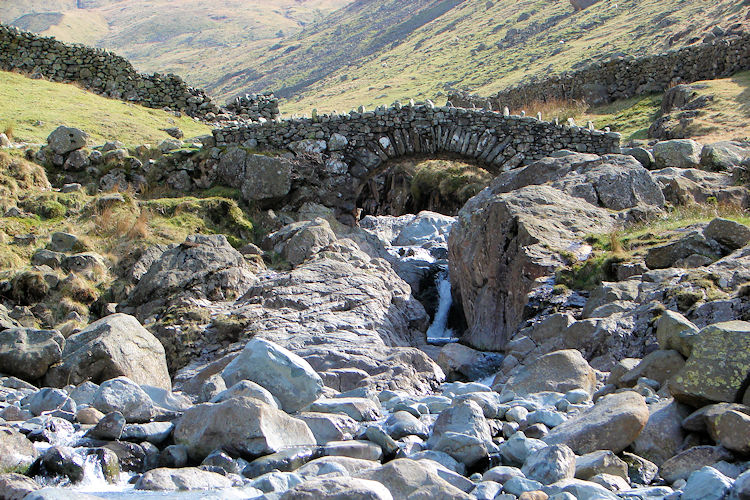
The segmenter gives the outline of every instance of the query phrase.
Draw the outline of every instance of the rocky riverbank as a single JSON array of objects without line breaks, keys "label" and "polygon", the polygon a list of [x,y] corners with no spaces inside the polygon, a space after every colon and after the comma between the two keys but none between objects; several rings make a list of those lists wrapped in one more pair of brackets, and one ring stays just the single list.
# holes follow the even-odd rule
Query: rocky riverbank
[{"label": "rocky riverbank", "polygon": [[[669,141],[649,150],[602,156],[565,151],[499,175],[454,217],[428,212],[398,217],[364,217],[357,226],[342,225],[333,209],[306,200],[262,215],[272,228],[252,245],[239,238],[245,224],[232,205],[206,217],[222,220],[226,234],[191,234],[174,243],[145,246],[112,265],[110,257],[93,252],[81,236],[53,230],[24,268],[0,284],[0,499],[123,498],[164,491],[168,498],[367,499],[473,498],[478,499],[750,499],[750,423],[749,356],[747,191],[741,180],[746,158],[742,148],[712,155],[709,168],[691,143]],[[435,285],[448,270],[455,300],[440,328],[452,328],[459,342],[432,344],[426,332],[438,314],[441,292]],[[128,205],[131,193],[87,195],[69,186],[81,208],[64,198],[69,211]],[[38,171],[16,162],[7,175],[16,185],[56,193]],[[3,219],[15,221],[35,218],[29,198],[17,198]],[[55,303],[74,299],[89,304],[60,326]],[[63,168],[80,146],[60,147],[55,162]],[[40,157],[49,157],[58,145],[52,140]],[[103,178],[114,169],[86,172]],[[62,177],[86,170],[62,168]]]}]

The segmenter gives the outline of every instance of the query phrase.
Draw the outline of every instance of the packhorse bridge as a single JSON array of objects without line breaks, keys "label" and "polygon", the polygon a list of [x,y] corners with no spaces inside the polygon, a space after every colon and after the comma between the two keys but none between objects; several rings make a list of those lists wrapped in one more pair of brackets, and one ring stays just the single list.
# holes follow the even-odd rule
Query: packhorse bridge
[{"label": "packhorse bridge", "polygon": [[562,149],[598,154],[619,153],[620,134],[543,121],[532,117],[514,116],[490,110],[457,108],[451,106],[437,107],[427,104],[386,107],[341,115],[322,115],[299,119],[240,124],[213,130],[216,146],[246,148],[260,151],[269,150],[293,151],[297,156],[315,156],[316,172],[299,172],[295,174],[319,184],[318,202],[337,208],[343,213],[351,213],[355,210],[357,197],[368,181],[388,168],[389,161],[410,156],[434,157],[448,155],[477,164],[495,174],[542,158]]}]

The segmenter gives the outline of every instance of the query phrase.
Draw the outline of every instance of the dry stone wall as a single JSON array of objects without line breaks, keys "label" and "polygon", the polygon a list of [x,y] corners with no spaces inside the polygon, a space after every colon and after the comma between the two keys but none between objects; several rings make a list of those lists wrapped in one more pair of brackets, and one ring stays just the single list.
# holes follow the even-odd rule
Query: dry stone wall
[{"label": "dry stone wall", "polygon": [[57,82],[76,83],[97,94],[136,103],[151,108],[167,108],[185,113],[191,116],[210,120],[239,118],[253,121],[273,119],[279,114],[278,101],[273,95],[248,96],[236,99],[228,109],[220,109],[204,90],[190,87],[178,76],[173,74],[142,74],[137,72],[129,61],[111,52],[76,44],[66,44],[50,37],[44,37],[0,24],[0,70],[15,71]]},{"label": "dry stone wall", "polygon": [[546,102],[552,100],[582,100],[593,105],[609,103],[615,100],[664,91],[675,83],[684,83],[728,77],[740,71],[750,69],[750,34],[743,33],[736,36],[729,37],[656,55],[639,58],[627,57],[596,64],[576,72],[567,72],[540,80],[536,78],[487,98],[466,94],[456,94],[449,96],[449,101],[456,106],[469,107],[485,107],[491,109],[501,109],[506,106],[512,109],[520,109],[534,102]]}]

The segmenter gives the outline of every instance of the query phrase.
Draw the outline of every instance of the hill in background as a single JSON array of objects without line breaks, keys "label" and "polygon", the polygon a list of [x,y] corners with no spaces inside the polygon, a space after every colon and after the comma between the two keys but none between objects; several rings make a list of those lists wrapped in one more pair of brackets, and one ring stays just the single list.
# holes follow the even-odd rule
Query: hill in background
[{"label": "hill in background", "polygon": [[[71,2],[29,2],[0,13],[3,22],[15,15],[14,24],[68,40],[81,41],[112,49],[127,57],[142,71],[174,71],[223,100],[243,92],[274,91],[285,100],[281,109],[287,113],[344,110],[363,104],[371,107],[401,99],[439,99],[455,88],[488,95],[529,77],[580,68],[591,63],[625,55],[642,56],[702,41],[715,27],[746,26],[750,5],[734,0],[604,0],[576,13],[568,0],[391,0],[227,1],[219,7],[200,1],[135,0],[76,2],[81,8],[70,9]],[[61,11],[42,13],[44,9]]]}]

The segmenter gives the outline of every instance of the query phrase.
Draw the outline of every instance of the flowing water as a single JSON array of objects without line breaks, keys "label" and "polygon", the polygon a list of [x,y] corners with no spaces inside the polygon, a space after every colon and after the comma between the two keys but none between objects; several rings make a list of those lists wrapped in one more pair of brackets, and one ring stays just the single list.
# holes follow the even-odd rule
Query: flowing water
[{"label": "flowing water", "polygon": [[448,271],[443,269],[436,277],[436,284],[438,292],[438,306],[432,323],[427,332],[427,339],[430,344],[440,345],[458,341],[454,331],[447,326],[452,302],[451,286]]}]

